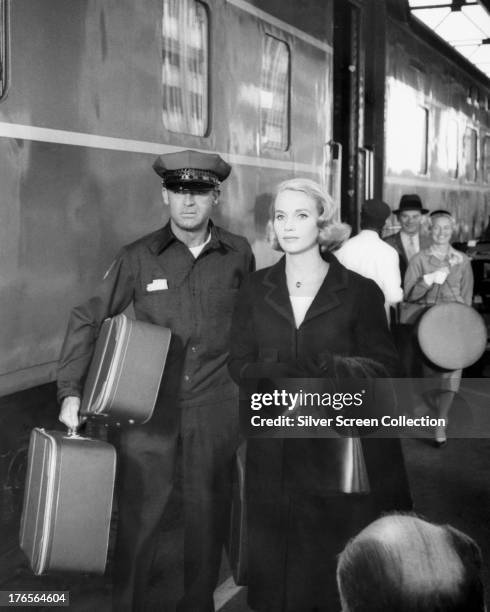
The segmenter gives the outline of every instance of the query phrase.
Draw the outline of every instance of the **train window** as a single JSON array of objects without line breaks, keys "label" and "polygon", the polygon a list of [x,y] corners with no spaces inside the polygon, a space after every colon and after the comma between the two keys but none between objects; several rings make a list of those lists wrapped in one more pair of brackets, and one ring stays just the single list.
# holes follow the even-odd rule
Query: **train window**
[{"label": "train window", "polygon": [[477,149],[478,145],[477,138],[477,131],[472,128],[467,128],[465,132],[464,143],[465,174],[466,181],[476,181],[477,177]]},{"label": "train window", "polygon": [[285,151],[289,145],[289,103],[290,81],[290,50],[286,43],[266,34],[264,42],[262,61],[260,99],[260,130],[261,144],[268,148]]},{"label": "train window", "polygon": [[422,106],[417,106],[414,115],[414,123],[413,127],[414,131],[414,150],[413,169],[420,174],[427,174],[428,168],[428,135],[429,113],[428,109]]},{"label": "train window", "polygon": [[407,171],[416,174],[428,174],[428,148],[429,110],[421,104],[418,92],[411,86],[393,79],[388,82],[387,97],[386,138],[386,150],[387,168],[395,173]]},{"label": "train window", "polygon": [[10,59],[9,54],[9,0],[0,0],[0,101],[6,97],[8,89],[10,77],[9,72]]},{"label": "train window", "polygon": [[202,136],[206,134],[208,123],[208,70],[209,50],[208,46],[209,32],[208,13],[205,5],[197,0],[163,0],[162,37],[162,83],[163,87],[162,114],[164,127],[170,131]]},{"label": "train window", "polygon": [[482,165],[483,175],[483,179],[486,183],[490,183],[490,135],[487,135],[484,140],[483,149],[483,156]]},{"label": "train window", "polygon": [[446,137],[445,164],[447,171],[449,178],[458,178],[458,145],[459,141],[458,128],[458,124],[456,120],[450,119],[447,124]]},{"label": "train window", "polygon": [[467,103],[474,106],[478,108],[480,105],[480,92],[477,87],[471,86],[468,89],[467,99]]}]

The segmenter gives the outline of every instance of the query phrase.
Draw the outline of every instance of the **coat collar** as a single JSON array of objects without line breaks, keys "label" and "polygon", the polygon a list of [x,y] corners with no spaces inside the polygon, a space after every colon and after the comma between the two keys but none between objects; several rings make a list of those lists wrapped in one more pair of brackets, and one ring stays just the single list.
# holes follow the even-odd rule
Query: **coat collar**
[{"label": "coat collar", "polygon": [[[341,301],[338,293],[347,288],[348,280],[348,271],[333,255],[328,253],[321,255],[329,264],[329,269],[326,276],[311,305],[307,312],[302,325],[340,305]],[[285,255],[274,265],[270,267],[263,278],[262,283],[268,290],[265,296],[265,301],[279,314],[295,326],[294,317],[288,292],[285,270]]]},{"label": "coat collar", "polygon": [[459,264],[463,262],[463,254],[450,246],[448,252],[444,258],[440,258],[436,252],[431,244],[426,250],[430,262],[437,267],[443,264],[448,265],[451,267],[455,265]]},{"label": "coat collar", "polygon": [[[162,253],[168,246],[174,242],[179,242],[178,238],[174,235],[169,221],[166,225],[154,234],[149,244],[149,249],[153,254],[158,255]],[[209,243],[206,247],[208,249],[219,249],[221,246],[229,249],[235,249],[235,247],[228,238],[225,232],[218,227],[210,220],[209,223],[209,228],[211,235],[211,239]]]}]

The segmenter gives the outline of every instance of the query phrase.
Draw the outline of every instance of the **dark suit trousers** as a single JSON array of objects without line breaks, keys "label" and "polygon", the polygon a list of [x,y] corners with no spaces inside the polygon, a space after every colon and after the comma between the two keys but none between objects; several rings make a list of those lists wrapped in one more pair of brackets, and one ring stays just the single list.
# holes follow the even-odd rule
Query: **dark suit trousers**
[{"label": "dark suit trousers", "polygon": [[233,459],[238,439],[237,398],[228,398],[197,406],[183,403],[164,407],[166,418],[164,423],[152,420],[149,424],[126,430],[121,435],[119,454],[119,511],[118,530],[114,560],[114,578],[113,609],[118,611],[145,610],[145,599],[154,559],[157,554],[156,545],[162,517],[175,482],[177,453],[182,452],[182,487],[184,514],[184,596],[176,608],[180,612],[214,612],[213,593],[217,583],[223,544],[228,523]]}]

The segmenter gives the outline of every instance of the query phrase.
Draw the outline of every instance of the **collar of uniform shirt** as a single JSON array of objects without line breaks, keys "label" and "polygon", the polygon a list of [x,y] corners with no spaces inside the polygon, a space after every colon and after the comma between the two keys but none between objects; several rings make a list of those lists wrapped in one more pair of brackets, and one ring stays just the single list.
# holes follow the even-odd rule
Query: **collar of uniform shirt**
[{"label": "collar of uniform shirt", "polygon": [[[172,231],[169,221],[164,227],[159,230],[150,245],[150,250],[155,254],[160,254],[173,242],[178,240]],[[216,249],[223,246],[235,250],[234,246],[226,237],[214,223],[210,220],[208,225],[211,236],[211,240],[207,246],[210,249]]]}]

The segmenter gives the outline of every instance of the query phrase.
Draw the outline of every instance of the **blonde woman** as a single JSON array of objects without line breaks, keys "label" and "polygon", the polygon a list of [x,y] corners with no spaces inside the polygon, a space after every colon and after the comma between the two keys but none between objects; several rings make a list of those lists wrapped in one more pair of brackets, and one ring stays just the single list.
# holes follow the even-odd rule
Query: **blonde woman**
[{"label": "blonde woman", "polygon": [[[253,379],[287,377],[385,376],[396,371],[398,360],[386,322],[383,294],[374,282],[347,270],[329,252],[349,235],[349,227],[333,222],[334,204],[314,181],[299,178],[280,183],[272,205],[269,232],[271,246],[286,253],[279,263],[249,276],[238,296],[232,326],[229,368],[233,379],[245,390]],[[247,455],[246,495],[248,518],[248,594],[250,607],[259,612],[327,611],[339,609],[335,580],[335,558],[350,537],[383,511],[410,508],[411,502],[398,440],[363,440],[362,445],[369,483],[369,493],[335,487],[336,473],[342,466],[331,439],[249,439]]]},{"label": "blonde woman", "polygon": [[[412,317],[416,319],[418,309],[422,313],[428,306],[443,302],[459,302],[471,306],[473,291],[473,275],[469,257],[451,247],[450,242],[454,229],[455,220],[448,211],[440,210],[431,213],[430,222],[431,246],[422,250],[411,259],[407,270],[404,283],[405,301],[411,303],[416,307]],[[447,419],[455,394],[459,388],[462,370],[444,370],[433,365],[421,356],[424,377],[440,378],[440,390],[435,400],[435,407],[438,417]],[[435,429],[435,442],[438,447],[444,446],[447,440],[445,427],[440,426]]]}]

